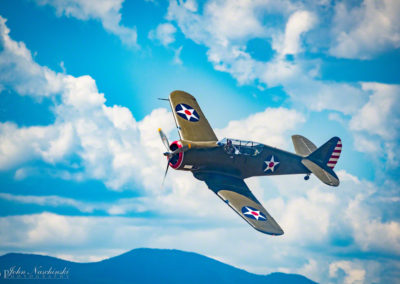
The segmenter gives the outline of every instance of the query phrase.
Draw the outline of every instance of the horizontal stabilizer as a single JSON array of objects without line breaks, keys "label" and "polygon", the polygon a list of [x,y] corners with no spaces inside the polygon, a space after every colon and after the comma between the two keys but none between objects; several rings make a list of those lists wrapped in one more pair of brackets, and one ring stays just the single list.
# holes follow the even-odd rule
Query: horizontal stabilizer
[{"label": "horizontal stabilizer", "polygon": [[301,161],[304,166],[308,169],[323,182],[328,185],[333,186],[338,186],[339,184],[339,180],[335,173],[330,169],[324,169],[313,161],[306,159],[304,159]]},{"label": "horizontal stabilizer", "polygon": [[305,157],[309,155],[317,149],[317,148],[311,141],[304,137],[300,135],[294,135],[293,134],[292,139],[296,153],[301,156]]}]

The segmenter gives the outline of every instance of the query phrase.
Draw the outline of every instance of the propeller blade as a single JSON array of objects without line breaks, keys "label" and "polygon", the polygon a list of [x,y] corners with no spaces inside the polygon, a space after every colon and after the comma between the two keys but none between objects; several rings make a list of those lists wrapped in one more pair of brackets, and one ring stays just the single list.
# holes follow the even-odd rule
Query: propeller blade
[{"label": "propeller blade", "polygon": [[167,150],[170,151],[169,142],[166,136],[162,130],[161,129],[160,127],[158,130],[162,141]]},{"label": "propeller blade", "polygon": [[162,186],[163,187],[166,177],[169,167],[170,159],[168,159],[167,166],[163,179],[161,187]]}]

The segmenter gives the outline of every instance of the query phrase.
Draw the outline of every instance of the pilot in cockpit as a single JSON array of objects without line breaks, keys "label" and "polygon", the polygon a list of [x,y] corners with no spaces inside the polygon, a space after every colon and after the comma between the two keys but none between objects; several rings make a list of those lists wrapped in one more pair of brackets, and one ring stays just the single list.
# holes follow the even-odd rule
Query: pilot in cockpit
[{"label": "pilot in cockpit", "polygon": [[232,140],[228,139],[227,138],[227,142],[225,146],[224,145],[224,150],[225,150],[227,154],[232,155],[234,154],[237,155],[241,154],[238,148],[233,145]]},{"label": "pilot in cockpit", "polygon": [[225,146],[224,145],[224,150],[225,150],[227,154],[232,155],[234,152],[234,148],[232,144],[232,141],[229,139],[227,139],[227,142]]}]

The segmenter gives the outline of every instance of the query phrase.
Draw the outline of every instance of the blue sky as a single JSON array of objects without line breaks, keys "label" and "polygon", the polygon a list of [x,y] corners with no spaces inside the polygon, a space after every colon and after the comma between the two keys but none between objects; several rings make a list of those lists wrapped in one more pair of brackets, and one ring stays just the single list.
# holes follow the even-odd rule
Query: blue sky
[{"label": "blue sky", "polygon": [[[400,4],[396,1],[251,1],[139,1],[105,0],[93,2],[78,0],[5,1],[0,3],[0,189],[0,251],[4,253],[12,251],[43,253],[79,261],[99,260],[137,247],[174,248],[198,252],[256,273],[283,272],[300,273],[323,283],[366,283],[392,281],[399,277],[400,225],[398,172],[400,84]],[[254,231],[223,204],[200,182],[187,173],[170,171],[164,190],[160,188],[165,162],[157,131],[161,126],[171,139],[178,138],[168,104],[156,98],[166,98],[176,88],[194,94],[219,138],[228,137],[250,139],[292,151],[291,134],[302,134],[319,146],[333,136],[341,137],[344,147],[336,170],[342,182],[340,188],[332,190],[313,178],[306,183],[301,176],[248,179],[248,185],[286,232],[283,237],[272,238]]]}]

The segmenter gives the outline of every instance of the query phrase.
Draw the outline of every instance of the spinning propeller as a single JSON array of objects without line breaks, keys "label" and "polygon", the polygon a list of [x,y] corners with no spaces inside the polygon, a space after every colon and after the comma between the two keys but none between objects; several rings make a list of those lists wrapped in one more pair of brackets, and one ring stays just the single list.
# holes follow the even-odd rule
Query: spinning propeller
[{"label": "spinning propeller", "polygon": [[164,175],[162,185],[163,185],[169,168],[170,164],[171,161],[174,156],[182,152],[184,152],[191,148],[191,146],[190,144],[182,146],[181,148],[177,148],[176,150],[172,151],[171,151],[169,142],[167,137],[160,127],[158,130],[162,141],[167,150],[167,152],[164,152],[163,155],[167,157],[168,157],[166,170]]}]

